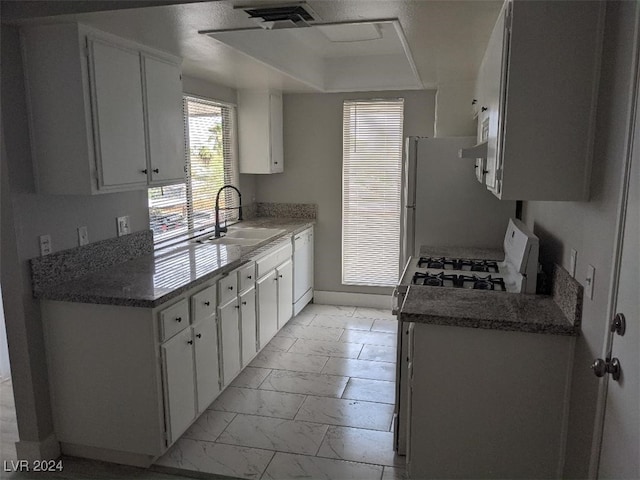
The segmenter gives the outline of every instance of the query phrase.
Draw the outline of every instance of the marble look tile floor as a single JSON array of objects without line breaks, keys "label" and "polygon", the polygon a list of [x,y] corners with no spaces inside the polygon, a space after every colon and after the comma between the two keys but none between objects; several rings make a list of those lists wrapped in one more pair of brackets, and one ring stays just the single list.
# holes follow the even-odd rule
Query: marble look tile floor
[{"label": "marble look tile floor", "polygon": [[210,474],[260,480],[275,480],[296,478],[389,480],[407,478],[403,457],[395,456],[393,449],[392,417],[395,394],[396,320],[387,310],[310,304],[297,316],[293,318],[167,453],[156,462],[155,469],[162,472],[203,475]]}]

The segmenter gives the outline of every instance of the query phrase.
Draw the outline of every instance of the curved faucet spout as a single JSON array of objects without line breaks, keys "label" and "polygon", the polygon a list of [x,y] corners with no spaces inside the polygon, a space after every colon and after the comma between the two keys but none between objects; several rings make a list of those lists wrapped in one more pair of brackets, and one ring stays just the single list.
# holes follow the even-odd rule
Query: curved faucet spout
[{"label": "curved faucet spout", "polygon": [[227,207],[224,209],[237,209],[239,213],[238,216],[238,220],[241,221],[243,220],[242,206],[242,197],[241,193],[238,188],[233,185],[228,184],[221,187],[218,191],[216,196],[215,207],[215,224],[214,237],[219,238],[221,233],[227,232],[227,227],[220,227],[219,210],[220,210],[219,203],[220,195],[223,190],[227,188],[231,188],[237,192],[239,197],[239,207]]}]

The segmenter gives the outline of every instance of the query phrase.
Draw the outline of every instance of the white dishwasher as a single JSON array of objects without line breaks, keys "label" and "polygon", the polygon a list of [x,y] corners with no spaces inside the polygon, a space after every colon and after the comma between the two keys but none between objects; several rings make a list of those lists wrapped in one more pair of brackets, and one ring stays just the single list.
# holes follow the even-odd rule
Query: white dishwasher
[{"label": "white dishwasher", "polygon": [[297,315],[313,298],[313,273],[314,269],[313,240],[313,226],[294,236],[294,267],[293,298],[294,302],[293,307],[293,316]]}]

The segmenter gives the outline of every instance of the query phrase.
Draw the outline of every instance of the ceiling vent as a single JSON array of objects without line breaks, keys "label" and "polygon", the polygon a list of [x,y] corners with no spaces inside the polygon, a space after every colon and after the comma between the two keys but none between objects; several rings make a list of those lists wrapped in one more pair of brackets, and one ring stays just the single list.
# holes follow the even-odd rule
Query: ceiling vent
[{"label": "ceiling vent", "polygon": [[309,23],[318,20],[318,17],[308,5],[304,3],[295,3],[297,4],[275,5],[262,7],[239,7],[247,13],[261,28],[268,29],[297,28],[310,26]]}]

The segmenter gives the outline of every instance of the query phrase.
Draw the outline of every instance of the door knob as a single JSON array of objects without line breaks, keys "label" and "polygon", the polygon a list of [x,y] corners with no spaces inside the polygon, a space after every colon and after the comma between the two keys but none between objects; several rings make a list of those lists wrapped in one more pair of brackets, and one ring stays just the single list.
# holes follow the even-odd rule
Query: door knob
[{"label": "door knob", "polygon": [[617,381],[620,379],[621,371],[621,366],[619,360],[616,358],[603,360],[599,358],[592,363],[591,367],[597,377],[602,377],[607,373],[611,374],[613,379]]},{"label": "door knob", "polygon": [[612,321],[610,331],[624,337],[626,330],[626,319],[623,313],[617,313]]}]

